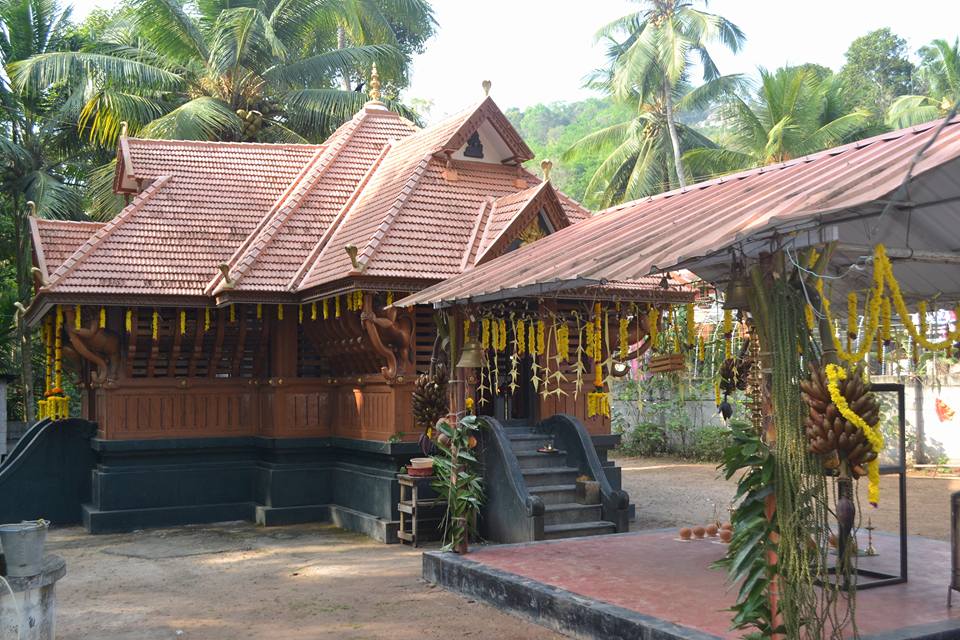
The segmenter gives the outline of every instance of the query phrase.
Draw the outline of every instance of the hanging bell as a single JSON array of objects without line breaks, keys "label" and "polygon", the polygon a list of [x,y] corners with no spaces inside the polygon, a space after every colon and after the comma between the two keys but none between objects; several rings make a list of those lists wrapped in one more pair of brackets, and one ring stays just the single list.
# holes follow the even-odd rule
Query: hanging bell
[{"label": "hanging bell", "polygon": [[743,274],[738,274],[731,279],[725,292],[723,308],[729,310],[749,310],[749,284]]},{"label": "hanging bell", "polygon": [[457,368],[466,369],[474,369],[482,367],[482,361],[481,346],[473,337],[469,337],[463,347],[460,358],[457,364]]}]

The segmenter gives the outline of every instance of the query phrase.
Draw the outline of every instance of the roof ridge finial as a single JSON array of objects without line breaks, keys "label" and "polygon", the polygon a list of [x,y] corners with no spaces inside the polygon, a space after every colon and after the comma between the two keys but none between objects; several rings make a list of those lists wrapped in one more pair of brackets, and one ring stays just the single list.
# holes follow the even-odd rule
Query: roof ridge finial
[{"label": "roof ridge finial", "polygon": [[483,80],[482,82],[482,86],[484,93],[485,96],[489,96],[490,90],[492,86],[492,82],[489,80]]},{"label": "roof ridge finial", "polygon": [[540,164],[543,174],[544,182],[550,182],[550,174],[552,170],[553,166],[553,161],[549,159],[544,159]]},{"label": "roof ridge finial", "polygon": [[372,102],[381,102],[381,84],[379,75],[376,64],[374,62],[372,65],[369,83],[369,96]]}]

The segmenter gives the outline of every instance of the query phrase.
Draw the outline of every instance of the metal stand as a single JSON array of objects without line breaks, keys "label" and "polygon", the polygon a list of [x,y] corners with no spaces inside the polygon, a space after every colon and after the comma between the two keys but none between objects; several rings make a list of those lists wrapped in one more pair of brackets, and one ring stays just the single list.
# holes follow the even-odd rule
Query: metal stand
[{"label": "metal stand", "polygon": [[439,539],[442,510],[446,508],[447,502],[437,496],[431,487],[431,482],[435,480],[436,476],[422,477],[415,477],[405,474],[397,474],[398,482],[400,486],[400,500],[397,506],[399,513],[399,528],[396,536],[403,542],[418,547],[421,542]]},{"label": "metal stand", "polygon": [[951,495],[951,581],[948,590],[948,595],[947,604],[948,608],[952,606],[952,594],[954,590],[960,591],[960,547],[960,514],[960,492],[956,492]]},{"label": "metal stand", "polygon": [[[898,475],[900,569],[899,574],[895,574],[865,569],[857,566],[854,572],[858,577],[856,588],[860,590],[904,583],[908,581],[908,561],[906,473],[905,414],[905,402],[904,385],[897,383],[876,383],[871,385],[871,391],[878,393],[896,393],[898,413],[898,443],[899,459],[897,464],[880,466],[880,475]],[[838,564],[843,561],[843,542],[838,536]],[[877,554],[875,548],[873,554],[868,553],[872,546],[872,525],[867,527],[870,539],[870,543],[866,557]],[[833,567],[827,572],[833,576],[837,575],[837,567]],[[840,496],[848,495],[841,484]],[[857,552],[855,548],[850,556],[855,556]],[[957,526],[955,517],[954,527]]]}]

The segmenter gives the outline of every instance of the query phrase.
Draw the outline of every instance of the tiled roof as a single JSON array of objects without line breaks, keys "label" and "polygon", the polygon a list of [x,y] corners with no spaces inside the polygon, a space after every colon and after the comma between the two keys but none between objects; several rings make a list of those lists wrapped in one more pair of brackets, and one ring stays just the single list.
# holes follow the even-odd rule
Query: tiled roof
[{"label": "tiled roof", "polygon": [[106,224],[99,222],[54,220],[31,217],[30,222],[34,245],[37,249],[37,265],[42,271],[44,277],[49,277],[57,268],[98,230]]},{"label": "tiled roof", "polygon": [[[45,259],[49,278],[39,295],[152,297],[199,296],[270,301],[314,297],[348,285],[354,277],[385,279],[384,288],[397,279],[422,282],[448,278],[501,251],[543,210],[553,230],[589,217],[589,212],[517,164],[533,155],[493,101],[488,98],[424,131],[376,103],[369,103],[321,145],[301,145],[120,139],[114,190],[135,196],[123,212],[107,225],[77,226],[68,234],[38,225],[38,257]],[[464,157],[463,148],[476,131],[489,146],[486,160]],[[356,269],[344,248],[357,246]],[[226,278],[219,268],[226,263]]]}]

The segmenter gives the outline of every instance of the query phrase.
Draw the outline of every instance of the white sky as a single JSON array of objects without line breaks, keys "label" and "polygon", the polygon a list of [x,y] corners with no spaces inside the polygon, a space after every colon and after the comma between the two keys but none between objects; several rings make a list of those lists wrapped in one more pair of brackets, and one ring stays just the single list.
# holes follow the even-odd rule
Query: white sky
[{"label": "white sky", "polygon": [[[433,100],[432,121],[461,108],[482,96],[481,81],[489,78],[493,83],[491,94],[502,108],[524,107],[541,102],[578,100],[591,94],[581,86],[586,73],[603,63],[603,49],[593,45],[593,35],[600,26],[635,9],[637,5],[624,0],[432,0],[440,29],[414,64],[412,82],[404,97]],[[937,37],[953,40],[960,32],[960,3],[955,0],[791,0],[712,0],[708,9],[732,20],[747,34],[746,47],[735,56],[715,45],[711,51],[722,73],[753,73],[758,65],[774,68],[786,64],[814,62],[837,69],[842,65],[844,52],[853,38],[887,25],[907,41],[911,52]],[[74,18],[80,19],[94,7],[114,5],[113,0],[75,0]]]}]

